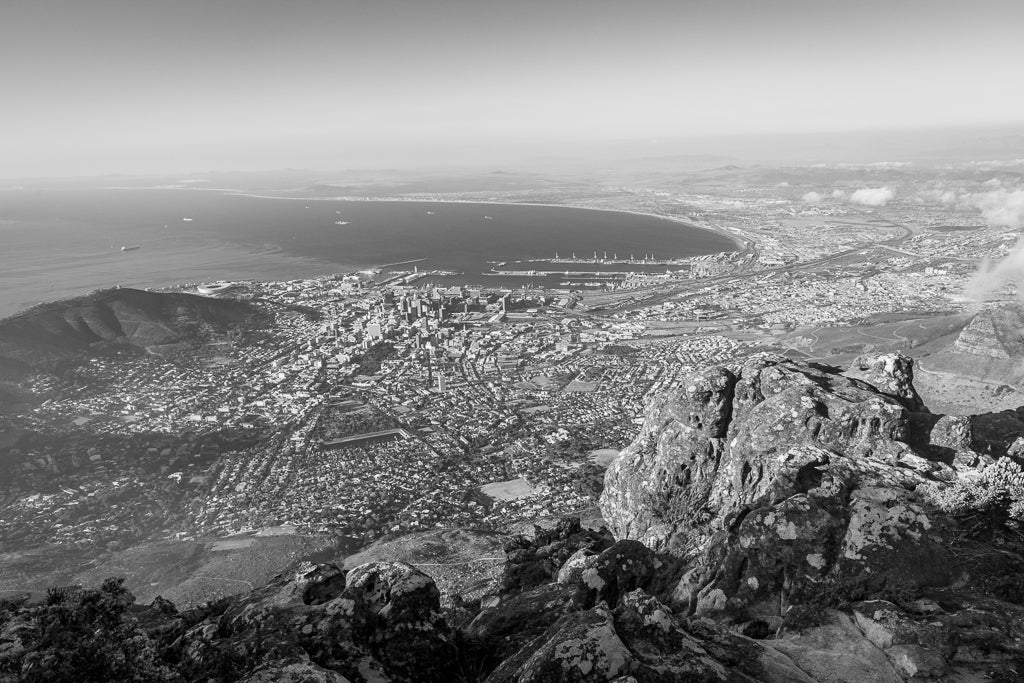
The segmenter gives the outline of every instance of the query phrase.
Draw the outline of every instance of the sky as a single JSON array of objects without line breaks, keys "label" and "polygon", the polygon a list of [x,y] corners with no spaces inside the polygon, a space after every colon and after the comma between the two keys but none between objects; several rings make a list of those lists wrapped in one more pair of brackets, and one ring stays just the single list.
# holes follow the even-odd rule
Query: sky
[{"label": "sky", "polygon": [[616,140],[653,140],[712,136],[1024,123],[1024,93],[1018,72],[1024,61],[1024,3],[1019,0],[615,0],[0,0],[0,178],[220,170],[377,167],[499,160]]}]

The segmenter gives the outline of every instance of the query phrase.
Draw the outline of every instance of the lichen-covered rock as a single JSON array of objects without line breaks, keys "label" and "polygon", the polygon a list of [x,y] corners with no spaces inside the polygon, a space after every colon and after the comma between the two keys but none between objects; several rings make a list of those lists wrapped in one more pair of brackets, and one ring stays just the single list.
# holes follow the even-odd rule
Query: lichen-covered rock
[{"label": "lichen-covered rock", "polygon": [[908,429],[909,413],[899,401],[884,395],[861,382],[764,353],[749,360],[735,373],[722,367],[703,371],[686,381],[680,391],[655,399],[645,412],[645,422],[639,437],[609,466],[600,508],[618,538],[634,538],[657,550],[683,555],[701,544],[714,517],[735,512],[758,498],[771,494],[777,475],[792,475],[794,488],[808,490],[822,474],[812,463],[803,472],[776,462],[780,456],[796,446],[809,445],[853,455],[896,456]]},{"label": "lichen-covered rock", "polygon": [[368,640],[387,673],[393,680],[422,681],[447,681],[455,654],[450,632],[440,612],[440,593],[432,579],[409,564],[397,562],[373,562],[353,568],[346,577],[346,587],[341,599],[353,601],[353,627],[356,633]]},{"label": "lichen-covered rock", "polygon": [[241,680],[241,683],[351,683],[348,678],[337,672],[325,669],[310,662],[294,662],[290,663],[278,662],[271,662],[260,667]]},{"label": "lichen-covered rock", "polygon": [[943,448],[947,448],[957,452],[970,450],[973,442],[973,436],[972,423],[970,417],[957,415],[944,415],[936,421],[930,432],[930,441],[932,445]]},{"label": "lichen-covered rock", "polygon": [[938,533],[920,499],[904,489],[894,487],[866,486],[854,490],[848,504],[850,514],[846,533],[842,539],[836,569],[849,575],[860,573],[884,573],[887,577],[921,586],[944,586],[952,583],[962,575],[955,567],[948,547],[942,543],[943,534]]},{"label": "lichen-covered rock", "polygon": [[903,679],[883,652],[866,638],[847,615],[839,613],[831,613],[828,623],[770,642],[771,647],[789,656],[797,666],[815,680],[833,683],[862,683],[867,680],[876,683],[902,683]]},{"label": "lichen-covered rock", "polygon": [[588,549],[580,549],[566,560],[560,569],[557,578],[557,582],[563,584],[569,584],[576,583],[580,578],[584,570],[593,566],[599,555]]},{"label": "lichen-covered rock", "polygon": [[601,498],[602,513],[616,537],[638,540],[655,549],[666,549],[686,542],[685,533],[697,517],[711,514],[708,507],[729,423],[736,380],[731,372],[722,367],[694,375],[680,391],[657,397],[646,410],[646,420],[638,438],[611,463],[606,474],[604,491]]},{"label": "lichen-covered rock", "polygon": [[586,611],[568,613],[502,663],[487,679],[487,683],[536,683],[632,681],[639,683],[672,683],[678,681],[760,681],[764,683],[813,683],[814,679],[806,675],[788,656],[773,648],[728,631],[709,621],[696,622],[678,617],[669,607],[642,590],[636,589],[621,595],[617,607],[611,609],[603,603]]},{"label": "lichen-covered rock", "polygon": [[347,574],[344,595],[355,601],[357,611],[361,608],[369,614],[394,622],[417,622],[431,620],[440,609],[440,594],[432,579],[411,565],[403,562],[372,562],[354,568]]},{"label": "lichen-covered rock", "polygon": [[564,616],[551,626],[545,634],[512,657],[506,660],[486,679],[488,683],[580,683],[594,681],[609,681],[631,672],[633,655],[617,635],[610,612],[604,605],[593,609]]},{"label": "lichen-covered rock", "polygon": [[898,645],[918,645],[926,647],[944,656],[950,655],[953,650],[951,631],[945,623],[928,618],[915,618],[905,612],[895,604],[882,600],[872,600],[857,604],[852,612],[856,624],[868,640],[883,651]]},{"label": "lichen-covered rock", "polygon": [[923,412],[927,410],[923,401],[913,385],[913,360],[901,352],[863,355],[854,360],[844,375],[868,383],[883,393],[898,399],[911,411]]},{"label": "lichen-covered rock", "polygon": [[585,569],[580,574],[579,584],[581,597],[579,601],[589,607],[601,601],[614,607],[621,595],[637,588],[648,588],[660,569],[668,570],[667,565],[648,548],[639,542],[623,539],[604,551]]},{"label": "lichen-covered rock", "polygon": [[610,546],[615,541],[607,529],[594,530],[582,528],[579,518],[563,518],[551,529],[534,528],[533,537],[522,535],[511,537],[505,544],[506,560],[500,584],[502,592],[530,589],[556,579],[568,559],[580,550],[596,554]]},{"label": "lichen-covered rock", "polygon": [[315,564],[307,562],[298,567],[290,584],[304,604],[320,604],[339,596],[346,586],[346,578],[344,570],[332,564]]},{"label": "lichen-covered rock", "polygon": [[942,676],[947,671],[947,664],[943,657],[938,653],[922,646],[910,644],[901,644],[889,648],[886,653],[896,670],[902,675],[908,678],[916,677],[931,678]]},{"label": "lichen-covered rock", "polygon": [[944,484],[957,478],[954,468],[915,452],[910,444],[912,391],[909,359],[903,357],[861,358],[862,372],[889,379],[887,393],[827,368],[762,354],[733,369],[707,369],[684,383],[683,390],[650,404],[641,434],[609,468],[600,506],[614,533],[678,557],[690,565],[673,597],[697,613],[747,613],[754,616],[780,616],[789,601],[811,594],[822,580],[875,572],[916,585],[948,585],[960,577],[946,543],[947,521],[933,519],[932,510],[915,490],[924,483]]},{"label": "lichen-covered rock", "polygon": [[465,629],[465,637],[476,649],[484,651],[494,658],[503,659],[515,653],[527,642],[541,635],[555,622],[569,611],[573,602],[574,590],[572,586],[561,584],[548,584],[510,595],[493,606],[482,610]]}]

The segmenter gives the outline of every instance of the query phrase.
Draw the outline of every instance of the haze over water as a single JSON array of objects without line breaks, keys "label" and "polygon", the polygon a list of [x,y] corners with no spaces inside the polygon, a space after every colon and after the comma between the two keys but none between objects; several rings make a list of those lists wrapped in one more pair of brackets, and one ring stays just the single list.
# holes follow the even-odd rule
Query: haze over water
[{"label": "haze over water", "polygon": [[[464,272],[464,276],[444,280],[500,286],[542,283],[528,278],[492,278],[480,275],[491,268],[489,260],[509,261],[576,254],[582,258],[597,252],[623,257],[652,253],[659,258],[676,258],[736,249],[735,243],[727,237],[670,220],[627,213],[529,205],[389,201],[289,200],[192,190],[111,190],[45,190],[0,192],[0,317],[39,303],[116,285],[146,287],[225,279],[283,280],[317,276],[418,259],[420,269]],[[141,248],[123,253],[120,247],[136,245]]]}]

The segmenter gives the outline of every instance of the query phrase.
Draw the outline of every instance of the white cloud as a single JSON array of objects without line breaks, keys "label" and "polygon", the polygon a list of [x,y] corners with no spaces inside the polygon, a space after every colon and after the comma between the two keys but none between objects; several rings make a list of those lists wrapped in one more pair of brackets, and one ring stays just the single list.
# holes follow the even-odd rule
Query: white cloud
[{"label": "white cloud", "polygon": [[805,194],[802,198],[805,203],[813,204],[820,203],[824,199],[824,195],[820,193],[814,191],[810,191]]},{"label": "white cloud", "polygon": [[[1024,296],[1024,240],[1017,243],[1006,257],[995,263],[985,259],[967,285],[965,294],[973,299],[982,300],[987,298],[1009,283],[1015,283],[1019,298]],[[962,198],[963,203],[980,210],[985,221],[988,225],[1020,229],[1024,227],[1024,190],[1010,191],[1001,189],[990,192],[967,195]]]},{"label": "white cloud", "polygon": [[1010,168],[1024,166],[1024,159],[1014,159],[1010,160],[997,160],[975,161],[968,162],[966,165],[969,167],[992,168]]},{"label": "white cloud", "polygon": [[898,169],[910,167],[913,165],[913,162],[882,161],[881,161],[867,164],[866,167],[869,168]]},{"label": "white cloud", "polygon": [[977,300],[985,300],[998,292],[1009,283],[1015,283],[1019,298],[1024,292],[1022,285],[1024,281],[1024,243],[1018,242],[1007,256],[994,264],[990,259],[984,259],[976,272],[967,283],[965,290],[965,296]]},{"label": "white cloud", "polygon": [[934,189],[919,191],[916,197],[920,203],[952,205],[960,204],[962,197],[952,190]]},{"label": "white cloud", "polygon": [[893,199],[894,195],[893,191],[886,186],[881,188],[863,188],[856,191],[850,196],[850,202],[856,204],[867,206],[884,206]]},{"label": "white cloud", "polygon": [[1016,228],[1024,228],[1024,190],[1009,191],[1001,189],[990,192],[970,195],[966,199],[966,203],[980,210],[985,221],[992,226]]},{"label": "white cloud", "polygon": [[832,198],[840,200],[846,198],[846,192],[840,189],[835,189],[831,194]]}]

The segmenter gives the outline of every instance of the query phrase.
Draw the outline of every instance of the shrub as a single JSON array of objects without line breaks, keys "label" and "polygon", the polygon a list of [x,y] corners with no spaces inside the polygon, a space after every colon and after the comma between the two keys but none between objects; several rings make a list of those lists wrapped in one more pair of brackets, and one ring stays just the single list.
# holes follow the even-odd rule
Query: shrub
[{"label": "shrub", "polygon": [[919,488],[929,502],[944,512],[958,516],[987,515],[994,522],[1012,522],[1016,524],[1024,523],[1024,469],[1010,457],[1002,457],[973,475],[967,475],[952,485],[927,484]]},{"label": "shrub", "polygon": [[23,640],[25,651],[15,660],[7,663],[19,680],[53,683],[63,681],[82,683],[93,681],[176,681],[175,675],[160,663],[151,641],[129,612],[135,598],[123,584],[123,579],[107,579],[97,590],[78,587],[55,588],[48,591],[46,604],[38,606],[23,606],[15,616],[25,625]]}]

